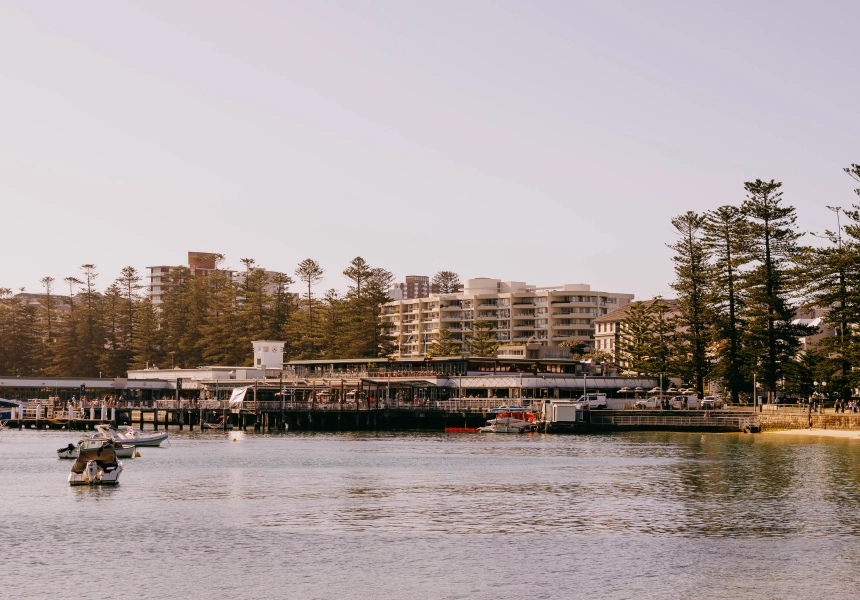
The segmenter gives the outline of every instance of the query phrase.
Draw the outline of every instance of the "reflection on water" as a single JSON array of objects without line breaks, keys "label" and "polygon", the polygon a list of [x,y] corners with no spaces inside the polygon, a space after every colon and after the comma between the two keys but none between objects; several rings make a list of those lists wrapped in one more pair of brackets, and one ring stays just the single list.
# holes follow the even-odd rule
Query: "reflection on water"
[{"label": "reflection on water", "polygon": [[655,598],[852,597],[858,570],[860,505],[860,444],[847,440],[818,440],[782,436],[650,433],[595,436],[361,435],[276,435],[265,437],[237,432],[172,435],[169,449],[141,448],[141,459],[127,460],[119,488],[67,487],[68,461],[56,460],[54,450],[75,437],[58,432],[5,432],[0,447],[0,547],[15,566],[3,574],[4,587],[20,598],[58,597],[69,588],[77,595],[104,592],[91,570],[76,568],[82,553],[107,552],[111,567],[142,598],[227,596],[231,598],[297,597],[402,598],[650,597]]}]

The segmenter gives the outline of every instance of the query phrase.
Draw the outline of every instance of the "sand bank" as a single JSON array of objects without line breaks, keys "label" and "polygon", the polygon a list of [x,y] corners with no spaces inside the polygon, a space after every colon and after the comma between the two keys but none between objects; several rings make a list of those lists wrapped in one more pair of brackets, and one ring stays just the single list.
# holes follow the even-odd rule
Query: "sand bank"
[{"label": "sand bank", "polygon": [[764,434],[769,435],[792,435],[812,437],[826,437],[856,439],[860,441],[860,431],[856,430],[822,429],[813,428],[815,429],[799,429],[779,430],[765,431]]}]

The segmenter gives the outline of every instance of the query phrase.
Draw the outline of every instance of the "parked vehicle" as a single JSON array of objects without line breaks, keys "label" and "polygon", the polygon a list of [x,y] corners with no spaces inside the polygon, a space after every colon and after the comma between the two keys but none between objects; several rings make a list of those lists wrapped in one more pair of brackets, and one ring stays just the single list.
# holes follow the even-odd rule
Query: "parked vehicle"
[{"label": "parked vehicle", "polygon": [[586,406],[590,409],[606,409],[607,407],[606,394],[587,394],[574,400],[574,404],[580,409]]},{"label": "parked vehicle", "polygon": [[653,397],[639,400],[635,401],[634,406],[635,409],[657,409],[661,408],[661,402],[665,399],[654,395]]},{"label": "parked vehicle", "polygon": [[685,410],[697,408],[699,401],[697,396],[693,394],[694,395],[676,395],[670,399],[670,404],[673,409]]},{"label": "parked vehicle", "polygon": [[701,409],[713,409],[722,407],[722,402],[715,396],[705,396],[699,404]]}]

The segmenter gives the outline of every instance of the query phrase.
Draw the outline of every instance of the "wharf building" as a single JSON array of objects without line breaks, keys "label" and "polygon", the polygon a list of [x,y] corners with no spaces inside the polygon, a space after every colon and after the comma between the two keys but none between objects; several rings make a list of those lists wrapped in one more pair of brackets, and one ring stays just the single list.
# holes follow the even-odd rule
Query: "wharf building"
[{"label": "wharf building", "polygon": [[466,279],[463,291],[451,294],[430,294],[426,297],[397,299],[383,305],[380,318],[394,338],[396,346],[395,356],[402,358],[427,356],[431,344],[438,339],[442,328],[450,332],[454,342],[461,346],[461,353],[468,354],[466,341],[476,322],[490,321],[494,338],[500,343],[499,356],[532,358],[536,348],[540,357],[570,358],[570,347],[579,346],[585,350],[594,348],[596,319],[633,301],[633,294],[595,291],[586,284],[567,284],[559,286],[539,287],[527,283],[487,278]]},{"label": "wharf building", "polygon": [[611,397],[633,387],[649,389],[658,383],[652,377],[618,377],[606,372],[603,364],[567,358],[479,357],[458,356],[434,358],[368,358],[283,361],[284,341],[258,340],[254,342],[253,366],[203,366],[195,368],[148,369],[130,370],[126,378],[84,378],[0,377],[0,397],[27,403],[31,411],[36,404],[52,407],[52,411],[62,412],[72,398],[85,396],[89,401],[110,397],[121,407],[172,409],[181,408],[181,399],[208,409],[228,409],[235,390],[246,390],[245,405],[261,403],[283,406],[283,402],[314,402],[317,409],[327,410],[339,403],[362,401],[367,408],[372,397],[392,407],[403,406],[442,410],[452,408],[451,402],[458,402],[457,407],[490,408],[515,400],[525,406],[533,405],[537,399],[578,397],[585,391],[606,393]]}]

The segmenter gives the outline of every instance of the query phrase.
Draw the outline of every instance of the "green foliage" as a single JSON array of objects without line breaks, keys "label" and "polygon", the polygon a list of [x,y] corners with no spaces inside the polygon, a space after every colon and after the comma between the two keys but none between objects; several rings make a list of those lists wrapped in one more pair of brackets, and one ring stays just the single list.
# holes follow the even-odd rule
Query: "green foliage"
[{"label": "green foliage", "polygon": [[704,382],[710,371],[707,349],[710,344],[712,319],[710,284],[713,276],[709,248],[701,236],[706,217],[690,211],[671,220],[679,239],[668,247],[674,250],[675,280],[672,285],[677,294],[677,315],[674,322],[678,329],[675,340],[676,362],[677,371],[682,378],[693,383],[700,397],[704,391]]},{"label": "green foliage", "polygon": [[476,321],[471,332],[466,335],[465,340],[467,348],[472,356],[483,357],[494,357],[499,345],[495,332],[495,323],[488,321]]},{"label": "green foliage", "polygon": [[746,237],[747,222],[739,208],[727,205],[706,213],[703,225],[703,240],[712,258],[709,287],[710,311],[712,320],[712,350],[715,360],[711,373],[723,381],[731,396],[734,403],[738,403],[740,390],[744,387],[744,374],[741,335],[743,326],[742,315],[745,305],[740,284],[740,268],[747,262]]},{"label": "green foliage", "polygon": [[746,305],[744,338],[747,346],[747,368],[757,374],[765,390],[776,391],[777,381],[782,377],[784,364],[795,356],[799,348],[799,338],[812,332],[806,327],[792,324],[795,312],[790,300],[801,292],[798,281],[792,274],[799,251],[798,239],[804,235],[796,230],[796,213],[793,207],[782,205],[781,182],[756,180],[745,184],[747,195],[741,209],[748,222],[745,247],[752,262],[742,277]]},{"label": "green foliage", "polygon": [[450,330],[446,328],[442,328],[439,332],[438,337],[432,342],[428,348],[428,354],[435,357],[457,356],[463,353],[459,341],[454,338]]},{"label": "green foliage", "polygon": [[440,271],[434,275],[431,281],[431,293],[441,294],[456,293],[462,289],[462,284],[459,275],[452,271]]}]

